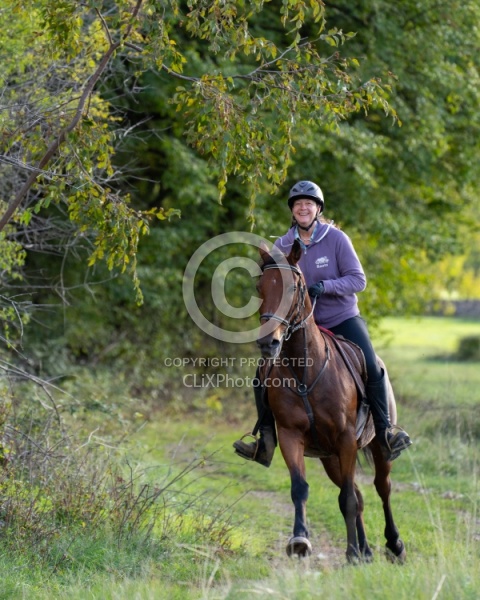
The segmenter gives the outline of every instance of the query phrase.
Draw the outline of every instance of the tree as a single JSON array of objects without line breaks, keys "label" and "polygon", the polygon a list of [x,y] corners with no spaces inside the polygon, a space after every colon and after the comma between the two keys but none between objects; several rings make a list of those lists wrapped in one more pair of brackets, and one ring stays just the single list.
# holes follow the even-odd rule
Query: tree
[{"label": "tree", "polygon": [[[351,114],[380,104],[387,113],[394,114],[386,99],[386,87],[374,78],[359,82],[352,70],[357,60],[342,58],[336,47],[351,35],[336,29],[325,32],[324,7],[318,1],[284,0],[278,7],[277,27],[282,27],[281,43],[253,34],[249,24],[265,9],[263,1],[247,2],[192,0],[188,2],[141,0],[74,1],[17,0],[2,3],[0,50],[3,68],[1,176],[2,188],[7,190],[0,219],[2,254],[11,257],[6,276],[21,268],[25,250],[22,240],[35,228],[36,236],[50,229],[52,218],[40,219],[52,203],[65,212],[73,226],[65,236],[90,245],[89,265],[103,258],[110,269],[129,270],[140,298],[136,263],[139,238],[149,231],[151,218],[166,219],[177,213],[157,206],[144,210],[135,209],[119,183],[122,177],[111,160],[127,133],[122,127],[122,116],[113,110],[114,103],[101,94],[102,88],[121,66],[129,65],[123,93],[133,93],[135,82],[144,73],[156,71],[177,82],[175,93],[167,99],[184,115],[184,132],[191,146],[209,157],[218,171],[219,196],[223,196],[228,178],[234,172],[250,185],[252,197],[264,178],[276,186],[283,181],[291,155],[296,122],[305,118],[321,120],[328,127]],[[211,58],[204,64],[180,49],[178,40],[192,36]],[[301,37],[299,31],[307,19],[315,23],[313,38]],[[275,123],[264,117],[275,113]],[[333,47],[327,55],[323,49]]]},{"label": "tree", "polygon": [[342,49],[346,56],[362,56],[359,72],[361,78],[389,71],[396,80],[389,100],[395,106],[401,126],[394,126],[377,111],[372,109],[366,116],[353,115],[341,124],[334,136],[321,125],[310,127],[299,141],[290,171],[292,179],[303,176],[307,164],[312,177],[323,184],[328,214],[343,225],[354,238],[369,277],[369,285],[361,307],[377,314],[387,314],[393,311],[421,311],[438,285],[437,262],[445,256],[460,253],[472,243],[471,233],[478,222],[476,207],[478,203],[479,173],[477,166],[479,139],[480,66],[478,53],[473,50],[480,42],[478,28],[471,27],[480,17],[480,7],[475,1],[455,2],[443,5],[427,0],[397,3],[367,0],[326,2],[329,26],[356,31],[357,35]]},{"label": "tree", "polygon": [[[56,253],[57,291],[64,299],[66,285],[81,286],[84,276],[77,263],[66,269],[65,250],[93,263],[101,280],[107,277],[97,261],[103,256],[111,268],[141,273],[146,300],[145,314],[156,308],[171,326],[183,322],[170,287],[179,283],[187,259],[203,240],[227,229],[246,229],[254,216],[256,232],[268,236],[283,232],[286,222],[284,198],[292,181],[307,177],[317,180],[325,190],[328,216],[345,225],[361,255],[370,279],[367,294],[362,295],[362,311],[383,314],[396,310],[419,309],[430,290],[431,264],[443,255],[460,251],[473,222],[478,176],[475,167],[478,142],[478,56],[468,50],[478,46],[478,32],[471,26],[480,11],[473,1],[437,7],[429,0],[401,4],[364,0],[326,3],[277,0],[270,2],[142,2],[129,38],[117,49],[94,88],[77,127],[38,178],[12,220],[2,233],[3,284],[5,309],[13,319],[27,284],[19,280],[23,262],[53,276],[52,253]],[[0,48],[6,75],[3,96],[26,108],[11,112],[6,101],[1,113],[5,145],[0,176],[11,200],[51,140],[74,117],[77,99],[110,46],[125,34],[135,2],[77,3],[67,0],[57,3],[31,1],[10,18],[19,1],[3,9]],[[125,284],[118,279],[98,295],[109,307],[119,300],[118,318],[122,323],[133,310]],[[184,218],[165,227],[155,219],[174,215],[174,209],[182,209]],[[391,103],[398,110],[401,126],[384,114]],[[48,264],[35,250],[48,250]],[[151,236],[138,247],[140,236],[148,231]],[[216,201],[227,188],[223,206]],[[49,295],[45,289],[38,301],[45,302]],[[38,286],[52,285],[44,279]]]},{"label": "tree", "polygon": [[[326,196],[327,215],[343,226],[354,239],[368,273],[369,285],[362,297],[362,312],[379,315],[393,312],[419,312],[431,298],[438,260],[447,255],[462,252],[478,219],[474,211],[479,183],[476,159],[478,152],[478,56],[470,50],[478,45],[478,31],[470,25],[478,20],[479,10],[476,2],[456,2],[439,7],[429,0],[392,5],[388,2],[361,0],[327,3],[325,12],[329,27],[357,33],[342,48],[342,56],[363,57],[357,71],[362,81],[379,74],[388,82],[388,73],[396,81],[388,97],[399,113],[400,126],[383,115],[381,109],[371,107],[367,114],[352,113],[332,130],[324,120],[298,116],[292,138],[295,151],[288,158],[288,178],[273,197],[267,187],[261,188],[255,199],[255,231],[268,237],[282,232],[288,219],[284,201],[292,181],[309,177],[320,183]],[[151,142],[144,138],[138,166],[144,166],[152,179],[159,162],[164,170],[162,190],[147,182],[138,186],[142,198],[169,206],[178,201],[194,210],[203,195],[202,210],[207,218],[198,218],[194,226],[186,221],[174,225],[178,239],[191,239],[193,243],[222,231],[222,226],[241,229],[247,226],[241,215],[245,207],[246,188],[241,181],[230,178],[225,210],[235,209],[228,222],[207,205],[212,193],[208,185],[195,186],[200,157],[185,148],[178,133],[181,128],[166,105],[167,75],[145,81],[145,88],[141,94],[142,118],[147,114],[160,129],[175,122],[170,132]],[[259,36],[267,30],[269,37],[276,40],[275,17],[271,5],[267,5],[251,25]],[[188,51],[207,64],[211,57],[205,48],[194,44]],[[315,37],[312,22],[306,18],[299,31],[303,38]],[[177,254],[191,254],[195,248],[184,242],[176,246]],[[261,116],[270,127],[275,128],[276,111]],[[171,262],[158,262],[158,268],[170,268]],[[130,115],[134,122],[139,122],[133,107]],[[177,184],[180,179],[185,182],[184,190]],[[183,48],[189,42],[178,39]]]}]

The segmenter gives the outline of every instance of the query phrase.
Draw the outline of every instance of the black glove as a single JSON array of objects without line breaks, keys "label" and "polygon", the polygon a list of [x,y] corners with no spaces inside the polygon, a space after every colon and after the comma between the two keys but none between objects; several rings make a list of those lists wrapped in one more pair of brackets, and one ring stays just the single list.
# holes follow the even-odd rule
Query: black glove
[{"label": "black glove", "polygon": [[325,289],[322,281],[319,282],[313,285],[308,288],[308,294],[309,294],[311,298],[317,298],[323,294]]}]

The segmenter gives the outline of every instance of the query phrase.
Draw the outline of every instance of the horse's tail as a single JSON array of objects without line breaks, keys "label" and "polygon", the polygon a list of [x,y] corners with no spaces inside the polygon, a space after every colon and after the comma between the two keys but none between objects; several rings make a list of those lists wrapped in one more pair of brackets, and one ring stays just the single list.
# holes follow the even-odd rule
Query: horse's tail
[{"label": "horse's tail", "polygon": [[[374,467],[374,463],[373,454],[371,449],[369,445],[362,448],[361,449],[361,453],[366,461],[369,467],[373,468]],[[361,459],[360,451],[357,454],[357,462],[361,469],[363,467]]]},{"label": "horse's tail", "polygon": [[[373,420],[370,415],[366,426],[361,438],[359,440],[359,446],[367,463],[370,467],[374,466],[373,454],[370,446],[370,442],[375,435],[373,424]],[[392,424],[396,424],[397,414],[395,395],[391,383],[386,366],[382,359],[377,354],[377,359],[381,368],[383,369],[386,380],[387,388],[387,396],[390,418]],[[357,462],[361,467],[360,453],[357,453]]]}]

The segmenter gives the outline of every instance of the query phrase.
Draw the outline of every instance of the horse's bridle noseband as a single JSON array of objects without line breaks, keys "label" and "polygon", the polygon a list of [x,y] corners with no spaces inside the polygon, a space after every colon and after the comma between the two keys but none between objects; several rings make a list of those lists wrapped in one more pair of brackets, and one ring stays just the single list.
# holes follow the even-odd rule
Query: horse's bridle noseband
[{"label": "horse's bridle noseband", "polygon": [[[273,319],[284,325],[286,329],[283,335],[284,340],[288,340],[294,332],[303,327],[308,319],[313,313],[316,302],[316,297],[313,302],[312,310],[307,317],[295,324],[293,324],[288,320],[274,313],[264,313],[259,316],[260,320],[265,319],[266,321]],[[274,269],[274,268],[288,270],[298,275],[301,280],[302,274],[300,269],[294,265],[273,263],[262,266],[262,272],[267,270]],[[306,286],[302,285],[300,289],[300,299],[297,303],[296,308],[301,304],[301,311],[305,306],[306,290]],[[295,310],[292,316],[294,316],[296,311]]]}]

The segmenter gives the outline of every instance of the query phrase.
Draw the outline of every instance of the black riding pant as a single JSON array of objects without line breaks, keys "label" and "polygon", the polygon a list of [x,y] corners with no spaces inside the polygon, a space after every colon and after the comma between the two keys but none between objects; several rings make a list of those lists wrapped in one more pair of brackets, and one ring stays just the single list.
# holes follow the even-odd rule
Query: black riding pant
[{"label": "black riding pant", "polygon": [[362,317],[358,316],[346,320],[338,325],[329,329],[336,335],[341,335],[359,346],[362,350],[365,356],[368,379],[371,382],[377,382],[382,378],[383,374],[377,360],[376,354],[371,342],[366,323]]}]

